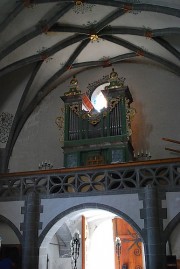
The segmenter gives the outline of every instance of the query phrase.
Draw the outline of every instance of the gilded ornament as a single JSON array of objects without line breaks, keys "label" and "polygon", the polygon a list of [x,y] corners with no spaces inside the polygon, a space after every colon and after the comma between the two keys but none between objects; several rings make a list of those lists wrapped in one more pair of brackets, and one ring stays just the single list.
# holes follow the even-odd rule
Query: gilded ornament
[{"label": "gilded ornament", "polygon": [[82,91],[78,90],[78,81],[76,77],[74,75],[72,79],[70,82],[69,91],[64,94],[66,96],[72,96],[81,94],[81,92]]},{"label": "gilded ornament", "polygon": [[83,14],[90,11],[91,13],[93,6],[94,8],[95,4],[92,4],[84,3],[84,0],[74,0],[74,5],[73,10],[76,14],[80,14],[79,13]]},{"label": "gilded ornament", "polygon": [[122,87],[124,86],[125,78],[119,78],[117,72],[114,71],[114,68],[112,68],[112,72],[110,74],[109,79],[110,85],[105,88],[109,89],[113,89],[117,88]]},{"label": "gilded ornament", "polygon": [[70,109],[78,116],[80,116],[80,108],[78,102],[77,104],[69,105]]},{"label": "gilded ornament", "polygon": [[57,117],[55,122],[58,127],[60,131],[60,141],[63,141],[64,139],[64,108],[61,108],[61,113],[59,117]]},{"label": "gilded ornament", "polygon": [[93,42],[99,42],[100,39],[98,35],[96,34],[91,34],[90,36],[90,40]]},{"label": "gilded ornament", "polygon": [[88,87],[88,91],[85,93],[89,96],[91,96],[95,89],[102,84],[107,83],[108,81],[109,76],[107,75],[105,76],[104,76],[100,79],[96,81],[95,81],[92,83],[88,84],[87,89]]},{"label": "gilded ornament", "polygon": [[93,115],[89,118],[89,122],[93,125],[95,125],[101,121],[101,114],[97,113],[99,114],[95,114]]},{"label": "gilded ornament", "polygon": [[77,0],[75,0],[75,5],[83,5],[83,1]]},{"label": "gilded ornament", "polygon": [[92,123],[90,124],[95,125],[100,122],[102,117],[103,117],[103,118],[107,116],[108,112],[107,114],[107,109],[103,110],[101,111],[103,112],[98,113],[83,111],[81,115],[82,119],[84,120],[88,119],[89,123]]},{"label": "gilded ornament", "polygon": [[128,137],[130,137],[132,135],[131,122],[134,117],[136,112],[135,108],[130,108],[129,105],[129,101],[126,97],[125,101],[126,111],[126,117],[127,133]]},{"label": "gilded ornament", "polygon": [[120,97],[115,97],[117,98],[112,98],[109,103],[109,111],[112,111],[119,102],[120,101]]}]

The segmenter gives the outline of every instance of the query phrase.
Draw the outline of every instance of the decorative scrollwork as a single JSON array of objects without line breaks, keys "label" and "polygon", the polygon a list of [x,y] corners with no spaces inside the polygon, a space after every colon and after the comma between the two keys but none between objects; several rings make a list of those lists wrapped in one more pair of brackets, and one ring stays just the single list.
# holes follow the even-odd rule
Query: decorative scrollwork
[{"label": "decorative scrollwork", "polygon": [[100,113],[93,113],[85,111],[83,111],[81,112],[81,116],[83,120],[88,119],[88,120],[92,125],[96,125],[97,124],[101,121],[102,117],[106,117],[107,115],[107,109],[102,110]]},{"label": "decorative scrollwork", "polygon": [[101,121],[101,115],[98,113],[89,117],[89,122],[93,125],[95,125]]},{"label": "decorative scrollwork", "polygon": [[141,249],[140,248],[136,248],[134,251],[134,255],[139,256],[141,255]]},{"label": "decorative scrollwork", "polygon": [[128,229],[128,234],[132,237],[129,239],[122,239],[122,242],[132,242],[131,246],[128,248],[128,252],[129,251],[135,246],[141,251],[141,246],[139,245],[140,241],[141,243],[142,241],[138,234],[131,233]]},{"label": "decorative scrollwork", "polygon": [[128,137],[130,137],[132,135],[131,122],[132,121],[134,117],[136,112],[135,108],[131,108],[129,105],[129,101],[126,97],[125,101],[126,109],[126,121],[127,127]]},{"label": "decorative scrollwork", "polygon": [[104,76],[100,79],[96,81],[95,81],[92,83],[88,84],[87,89],[88,87],[87,95],[90,96],[91,96],[95,89],[102,84],[104,84],[108,82],[109,82],[109,76],[107,75],[105,76]]},{"label": "decorative scrollwork", "polygon": [[74,13],[79,14],[81,13],[82,14],[89,12],[92,12],[92,10],[95,6],[95,4],[92,4],[84,3],[84,1],[76,0],[74,0],[74,4],[75,2],[73,9]]},{"label": "decorative scrollwork", "polygon": [[168,167],[161,166],[154,169],[150,169],[146,168],[142,169],[139,171],[140,185],[142,187],[149,185],[154,186],[162,186],[169,185],[170,172],[168,168]]},{"label": "decorative scrollwork", "polygon": [[141,269],[143,268],[139,265],[138,265],[134,268],[137,269]]},{"label": "decorative scrollwork", "polygon": [[6,143],[8,139],[10,130],[13,122],[13,115],[7,112],[2,112],[0,115],[0,142],[2,143]]},{"label": "decorative scrollwork", "polygon": [[123,7],[124,12],[127,13],[131,13],[135,15],[136,15],[142,11],[140,10],[135,10],[134,8],[134,4],[139,4],[142,2],[139,0],[126,0],[126,2]]},{"label": "decorative scrollwork", "polygon": [[[41,60],[46,62],[46,63],[53,59],[53,58],[49,56],[47,52],[47,48],[45,47],[40,48],[42,49],[37,50],[37,53],[41,56]],[[45,30],[41,30],[45,32],[46,31],[47,32],[48,31],[48,27],[47,26],[45,27],[45,25],[43,29]],[[46,28],[47,27],[47,30]]]},{"label": "decorative scrollwork", "polygon": [[78,116],[80,116],[80,109],[79,104],[72,104],[74,105],[69,105],[70,109]]},{"label": "decorative scrollwork", "polygon": [[119,102],[120,101],[120,97],[115,97],[117,98],[112,98],[109,103],[109,111],[112,111]]},{"label": "decorative scrollwork", "polygon": [[[27,177],[18,176],[14,178],[10,176],[5,178],[1,177],[0,192],[1,197],[20,196],[25,195],[32,190],[36,192],[44,194],[65,193],[93,192],[104,191],[116,191],[124,189],[126,190],[136,188],[142,188],[150,184],[154,186],[164,187],[164,183],[168,186],[180,186],[180,165],[176,163],[170,163],[163,166],[159,164],[154,165],[150,165],[144,169],[144,166],[132,167],[121,167],[112,169],[108,169],[97,172],[87,171],[74,172],[70,174],[61,172],[56,174],[34,175]],[[141,246],[140,244],[141,240],[137,235],[129,233],[130,237],[126,242],[130,242],[132,243],[128,250],[134,247],[141,250]]]},{"label": "decorative scrollwork", "polygon": [[61,108],[61,113],[59,117],[57,117],[55,122],[58,127],[60,131],[60,141],[63,141],[64,139],[64,122],[65,124],[64,119],[64,108]]},{"label": "decorative scrollwork", "polygon": [[173,169],[173,173],[174,183],[176,185],[180,185],[180,167],[179,166],[175,166]]}]

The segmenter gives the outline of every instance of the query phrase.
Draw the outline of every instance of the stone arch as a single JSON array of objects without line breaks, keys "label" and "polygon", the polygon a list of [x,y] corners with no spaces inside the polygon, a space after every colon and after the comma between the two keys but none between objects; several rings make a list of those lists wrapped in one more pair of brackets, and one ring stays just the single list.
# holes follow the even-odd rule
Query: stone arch
[{"label": "stone arch", "polygon": [[5,217],[1,215],[0,216],[0,222],[2,222],[8,225],[9,227],[10,225],[10,227],[16,235],[21,245],[22,243],[22,235],[18,229],[10,220]]},{"label": "stone arch", "polygon": [[168,239],[173,231],[180,222],[180,211],[169,223],[164,231],[164,242],[165,244],[168,240]]},{"label": "stone arch", "polygon": [[96,203],[87,203],[72,207],[59,214],[53,219],[52,219],[44,229],[41,234],[39,238],[39,248],[48,233],[52,228],[53,226],[56,227],[57,222],[60,220],[64,221],[67,217],[69,214],[74,213],[81,210],[90,209],[100,209],[108,212],[113,213],[118,216],[121,217],[129,223],[136,231],[140,236],[144,244],[144,239],[142,231],[136,223],[126,214],[110,206],[102,204]]},{"label": "stone arch", "polygon": [[48,223],[44,229],[39,237],[39,269],[46,268],[49,258],[47,254],[47,248],[50,241],[54,235],[61,226],[66,221],[77,214],[78,213],[83,212],[87,209],[92,209],[102,210],[114,215],[114,216],[118,216],[124,219],[129,224],[130,224],[139,235],[141,239],[143,244],[144,244],[145,239],[143,237],[142,231],[139,226],[135,223],[135,221],[128,216],[128,215],[113,207],[106,205],[98,203],[85,203],[70,208],[66,210],[59,214]]}]

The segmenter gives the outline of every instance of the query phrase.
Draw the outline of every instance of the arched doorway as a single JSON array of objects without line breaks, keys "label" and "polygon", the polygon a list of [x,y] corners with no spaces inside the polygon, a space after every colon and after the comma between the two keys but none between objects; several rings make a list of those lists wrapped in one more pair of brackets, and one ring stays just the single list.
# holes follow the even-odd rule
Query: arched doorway
[{"label": "arched doorway", "polygon": [[[128,265],[128,261],[130,266],[125,268],[131,269],[136,267],[132,267],[132,260],[127,261],[127,257],[130,257],[128,251],[135,253],[133,246],[137,246],[138,250],[141,248],[141,264],[139,263],[140,259],[138,259],[138,268],[144,268],[144,262],[143,245],[142,240],[139,235],[128,222],[111,212],[100,209],[86,208],[88,209],[78,210],[70,213],[56,222],[49,230],[46,234],[40,246],[39,269],[57,269],[55,268],[69,269],[76,268],[73,267],[72,254],[70,246],[72,238],[77,231],[80,236],[80,248],[79,255],[77,259],[77,269],[94,269],[95,267],[103,267],[103,269],[119,269],[120,264],[118,255],[121,255],[120,259],[122,260],[122,252],[126,259],[126,263],[124,266]],[[123,231],[126,235],[122,233],[118,235],[121,241],[121,248],[119,253],[117,253],[117,234],[121,229],[120,227],[123,227]],[[132,258],[131,254],[131,259],[137,260],[137,255]],[[119,227],[117,231],[116,227]]]},{"label": "arched doorway", "polygon": [[166,246],[166,252],[167,264],[167,268],[175,268],[179,269],[180,267],[180,213],[178,213],[171,221],[166,228],[164,234]]},{"label": "arched doorway", "polygon": [[167,256],[169,256],[169,258],[168,262],[172,264],[172,263],[177,264],[177,268],[179,269],[180,267],[180,222],[175,228],[172,232],[170,236],[168,241],[168,245],[166,249],[167,249]]},{"label": "arched doorway", "polygon": [[22,237],[20,233],[16,227],[15,228],[14,224],[4,217],[2,216],[0,216],[0,239],[1,243],[0,250],[0,261],[4,259],[5,258],[9,258],[12,260],[15,269],[21,269],[22,256],[21,249],[21,239]]}]

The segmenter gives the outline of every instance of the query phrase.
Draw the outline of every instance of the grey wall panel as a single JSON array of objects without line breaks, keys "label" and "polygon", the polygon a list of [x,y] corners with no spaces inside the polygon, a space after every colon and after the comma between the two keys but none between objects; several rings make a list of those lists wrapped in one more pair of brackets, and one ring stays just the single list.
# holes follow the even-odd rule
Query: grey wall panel
[{"label": "grey wall panel", "polygon": [[110,195],[96,196],[82,197],[60,198],[47,200],[45,199],[42,200],[41,204],[43,207],[43,212],[41,215],[40,220],[42,223],[42,230],[58,215],[67,210],[76,206],[81,205],[82,205],[82,209],[84,204],[89,203],[93,203],[91,204],[97,203],[97,207],[98,209],[98,204],[100,205],[104,205],[104,209],[109,208],[107,207],[111,207],[125,214],[135,222],[141,229],[144,227],[144,223],[142,219],[140,219],[140,210],[142,207],[142,201],[139,201],[138,194],[125,194],[123,195]]}]

